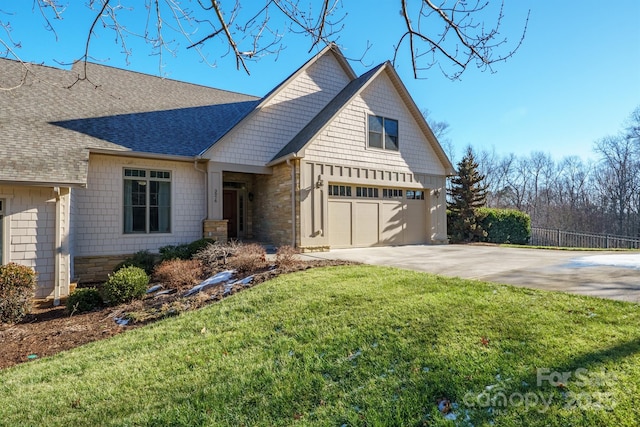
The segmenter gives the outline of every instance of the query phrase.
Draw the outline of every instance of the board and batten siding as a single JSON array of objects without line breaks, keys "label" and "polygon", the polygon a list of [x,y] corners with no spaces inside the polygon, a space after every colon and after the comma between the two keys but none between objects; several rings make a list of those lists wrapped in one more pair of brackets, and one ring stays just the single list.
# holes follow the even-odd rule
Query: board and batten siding
[{"label": "board and batten siding", "polygon": [[369,186],[385,188],[422,189],[427,192],[425,196],[426,208],[424,222],[426,228],[422,240],[434,243],[441,243],[446,241],[446,202],[444,191],[446,177],[442,176],[407,172],[393,172],[382,170],[378,167],[370,168],[368,164],[363,164],[358,167],[315,162],[301,161],[299,183],[300,217],[299,215],[300,246],[304,251],[325,250],[330,248],[329,233],[328,184],[359,186]]},{"label": "board and batten siding", "polygon": [[[339,164],[343,166],[377,168],[384,170],[414,174],[445,175],[445,169],[412,115],[386,74],[382,73],[346,106],[323,131],[318,134],[305,150],[305,161],[335,164]],[[367,125],[368,115],[375,115],[397,120],[399,125],[399,152],[367,147]]]},{"label": "board and batten siding", "polygon": [[[205,217],[205,175],[200,171],[196,170],[193,163],[120,157],[92,154],[90,160],[87,188],[75,190],[74,199],[75,207],[74,230],[75,256],[80,257],[106,255],[131,254],[141,250],[156,252],[162,246],[186,243],[202,238],[202,222]],[[125,168],[171,171],[171,233],[127,234],[123,233],[123,172]]]},{"label": "board and batten siding", "polygon": [[68,293],[69,275],[71,270],[69,251],[69,221],[70,197],[68,189],[62,189],[59,197],[60,235],[60,248],[56,244],[56,194],[52,187],[38,187],[4,186],[0,185],[0,197],[6,201],[5,214],[5,220],[9,220],[9,258],[4,262],[13,262],[33,268],[37,274],[37,287],[35,297],[42,298],[53,297],[55,282],[56,266],[55,252],[60,252],[58,273],[63,294]]},{"label": "board and batten siding", "polygon": [[349,78],[338,62],[333,54],[326,54],[319,58],[291,81],[279,90],[270,101],[213,146],[205,156],[217,162],[262,166],[269,162],[279,151],[349,83]]},{"label": "board and batten siding", "polygon": [[[329,235],[337,236],[336,230],[329,230],[328,184],[340,184],[426,190],[425,210],[421,210],[417,228],[411,225],[413,231],[406,241],[438,243],[446,242],[446,209],[444,193],[446,168],[434,150],[416,119],[386,73],[381,73],[347,104],[322,131],[317,134],[305,148],[300,177],[300,200],[302,213],[300,217],[301,247],[306,250],[322,250],[331,246]],[[397,120],[399,128],[399,152],[367,147],[368,130],[367,124],[369,114]],[[385,236],[381,234],[379,244],[385,241]],[[378,236],[376,232],[367,230],[374,237]],[[381,226],[383,230],[388,225],[385,221]]]}]

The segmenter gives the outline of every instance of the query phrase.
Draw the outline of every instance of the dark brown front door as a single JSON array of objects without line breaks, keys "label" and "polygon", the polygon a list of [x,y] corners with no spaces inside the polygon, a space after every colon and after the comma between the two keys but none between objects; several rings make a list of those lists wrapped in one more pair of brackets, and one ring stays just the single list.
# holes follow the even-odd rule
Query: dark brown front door
[{"label": "dark brown front door", "polygon": [[223,219],[228,220],[228,238],[238,238],[238,221],[237,198],[237,190],[223,190]]}]

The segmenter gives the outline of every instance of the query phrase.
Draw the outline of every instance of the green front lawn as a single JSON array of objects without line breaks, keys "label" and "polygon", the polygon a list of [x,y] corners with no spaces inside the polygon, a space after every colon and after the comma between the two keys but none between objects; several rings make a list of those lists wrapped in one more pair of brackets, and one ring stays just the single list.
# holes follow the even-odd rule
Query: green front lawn
[{"label": "green front lawn", "polygon": [[[640,305],[442,277],[389,268],[366,266],[348,266],[313,269],[280,277],[205,308],[47,358],[0,371],[0,426],[98,426],[119,425],[196,426],[200,425],[261,426],[287,425],[366,426],[473,425],[635,426],[640,415]],[[442,398],[451,403],[451,412],[444,414],[437,407]]]}]

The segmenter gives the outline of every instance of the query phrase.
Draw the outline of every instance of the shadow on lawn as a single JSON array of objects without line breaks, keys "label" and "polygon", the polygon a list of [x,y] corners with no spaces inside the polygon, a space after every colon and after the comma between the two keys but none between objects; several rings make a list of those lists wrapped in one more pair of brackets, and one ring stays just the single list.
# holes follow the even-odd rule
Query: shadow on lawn
[{"label": "shadow on lawn", "polygon": [[617,384],[619,380],[615,371],[607,370],[606,365],[611,363],[618,364],[621,360],[634,355],[640,354],[640,337],[630,341],[611,346],[607,348],[585,353],[568,359],[564,363],[560,363],[556,366],[535,367],[536,371],[522,380],[524,384],[528,384],[539,392],[548,391],[556,391],[567,401],[573,399],[573,404],[581,404],[575,399],[581,396],[590,399],[597,399],[597,394],[601,392],[610,392],[612,388],[619,388]]},{"label": "shadow on lawn", "polygon": [[610,417],[615,407],[620,403],[615,400],[625,389],[624,384],[620,384],[619,373],[607,368],[608,363],[619,367],[621,360],[640,353],[640,337],[608,347],[568,358],[555,366],[535,366],[533,371],[521,377],[501,378],[497,374],[495,383],[474,392],[470,391],[463,397],[457,396],[459,408],[451,419],[461,415],[469,416],[467,410],[474,410],[485,421],[505,415],[506,422],[521,411],[536,411],[540,417],[552,423],[553,419],[564,420],[570,413],[572,425],[595,425],[604,422]]}]

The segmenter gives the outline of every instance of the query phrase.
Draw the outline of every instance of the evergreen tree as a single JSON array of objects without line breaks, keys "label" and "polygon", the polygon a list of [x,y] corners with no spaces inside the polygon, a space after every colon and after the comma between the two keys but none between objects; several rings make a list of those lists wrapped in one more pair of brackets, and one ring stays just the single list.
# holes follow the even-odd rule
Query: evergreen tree
[{"label": "evergreen tree", "polygon": [[457,166],[457,175],[451,179],[451,187],[448,191],[449,198],[448,207],[449,212],[448,219],[448,233],[452,242],[463,242],[480,241],[487,233],[481,228],[476,210],[485,205],[487,193],[487,187],[483,182],[485,177],[478,172],[478,164],[475,159],[473,149],[469,146],[464,156]]}]

